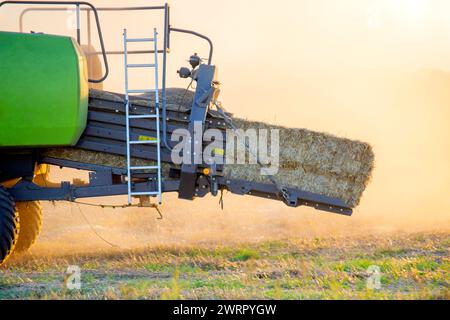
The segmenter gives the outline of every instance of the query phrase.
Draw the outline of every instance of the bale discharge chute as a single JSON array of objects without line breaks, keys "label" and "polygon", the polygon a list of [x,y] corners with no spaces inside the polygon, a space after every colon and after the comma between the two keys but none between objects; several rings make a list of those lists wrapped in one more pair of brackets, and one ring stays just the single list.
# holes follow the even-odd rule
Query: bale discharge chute
[{"label": "bale discharge chute", "polygon": [[[100,79],[88,79],[90,72],[80,45],[80,32],[77,33],[77,41],[65,36],[0,32],[0,76],[10,79],[0,85],[0,125],[5,128],[0,135],[0,180],[5,211],[0,226],[9,225],[15,218],[15,203],[49,200],[75,201],[82,198],[122,195],[128,195],[130,205],[135,197],[143,204],[155,196],[160,204],[164,193],[177,192],[180,199],[191,200],[211,194],[215,196],[225,190],[238,195],[249,195],[281,201],[292,207],[307,206],[330,212],[349,215],[358,203],[370,178],[374,159],[372,149],[368,144],[301,129],[292,129],[239,119],[226,112],[219,101],[220,85],[217,78],[217,67],[212,64],[213,43],[206,37],[190,30],[171,28],[169,18],[169,6],[118,8],[96,8],[87,2],[53,2],[50,4],[75,6],[78,14],[93,13],[96,19],[105,73]],[[122,36],[124,47],[120,53],[105,50],[98,11],[159,10],[165,17],[162,31],[151,30],[145,38],[132,37],[129,29]],[[251,129],[277,129],[280,135],[278,169],[273,174],[261,174],[262,165],[257,152],[256,163],[242,165],[225,161],[231,152],[227,148],[231,140],[244,145],[244,158],[250,158],[255,152],[238,133]],[[190,68],[181,68],[178,72],[181,77],[196,83],[195,92],[183,89],[166,88],[167,55],[170,48],[170,34],[177,32],[206,39],[210,47],[209,60],[204,62],[197,54],[190,57]],[[42,177],[42,169],[46,164],[89,171],[89,182],[83,186],[64,181],[57,185],[37,182],[37,176]],[[125,89],[123,94],[88,88],[88,82],[99,85],[108,75],[109,67],[107,58],[108,54],[122,54],[124,58]],[[142,68],[155,80],[152,84],[143,83],[141,88],[132,88],[129,83],[128,69]],[[0,8],[10,5],[49,5],[49,2],[7,1],[0,4]],[[182,161],[174,161],[179,139],[190,141],[181,152]],[[133,64],[129,59],[133,54],[146,55],[149,63]],[[14,233],[9,236],[9,249],[2,251],[3,260],[7,257],[17,241]],[[212,140],[207,138],[208,129],[218,133],[214,141],[220,147],[210,148]],[[148,45],[147,50],[133,51],[128,47],[137,42]],[[40,224],[40,207],[38,219],[26,219]],[[28,236],[25,247],[34,242]],[[198,161],[199,153],[208,155]]]},{"label": "bale discharge chute", "polygon": [[[237,127],[243,130],[250,128],[275,128],[280,130],[280,155],[278,172],[274,177],[278,183],[289,188],[295,188],[309,192],[342,199],[349,208],[357,205],[369,179],[373,164],[373,155],[370,145],[362,142],[339,138],[330,135],[302,129],[293,129],[233,118]],[[56,159],[76,160],[84,160],[94,164],[126,168],[126,164],[123,157],[125,140],[125,116],[123,95],[102,91],[90,90],[88,121],[87,128],[75,148],[51,148],[43,151],[41,155],[55,160],[46,160],[58,162]],[[169,134],[180,128],[188,129],[190,108],[194,97],[194,92],[183,89],[167,89],[168,130]],[[271,183],[267,176],[261,175],[259,164],[224,164],[222,174],[223,179],[247,181],[257,183]],[[221,114],[212,108],[207,115],[205,123],[205,130],[212,128],[223,131],[224,145],[226,145],[226,136],[225,131],[228,127]],[[144,165],[147,158],[156,161],[155,148],[151,146],[140,146],[134,155],[137,164]],[[155,128],[147,128],[144,121],[134,121],[131,130],[134,137],[156,137]],[[150,102],[137,97],[132,99],[132,107],[138,114],[150,109],[153,113],[155,105],[151,101],[150,95]],[[171,162],[171,152],[163,149],[164,174],[168,176],[170,167],[180,169]],[[171,148],[176,145],[171,141]],[[111,153],[118,155],[111,158]]]}]

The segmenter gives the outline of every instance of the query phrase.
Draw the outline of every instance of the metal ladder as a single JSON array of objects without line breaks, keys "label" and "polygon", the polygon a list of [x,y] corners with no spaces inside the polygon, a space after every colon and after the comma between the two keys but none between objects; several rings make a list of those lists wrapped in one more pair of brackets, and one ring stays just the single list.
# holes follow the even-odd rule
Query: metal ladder
[{"label": "metal ladder", "polygon": [[[127,29],[124,29],[123,38],[124,36],[124,67],[125,81],[126,125],[126,143],[127,165],[128,199],[129,204],[132,205],[132,197],[145,196],[156,196],[159,204],[163,203],[162,202],[161,160],[160,143],[160,112],[159,114],[158,63],[157,32],[155,27],[153,38],[127,38]],[[154,64],[128,64],[127,44],[131,42],[137,43],[150,42],[154,42]],[[128,83],[128,68],[154,68],[155,88],[149,89],[130,90]],[[135,145],[156,145],[157,151],[157,165],[153,166],[132,166],[131,159],[131,148]],[[130,114],[130,109],[129,94],[152,93],[155,92],[155,114],[144,114],[136,115]],[[147,119],[156,121],[156,139],[136,140],[131,140],[130,127],[130,119]],[[133,173],[136,171],[144,171],[157,171],[157,183],[156,190],[152,190],[140,192],[134,192],[132,186]]]}]

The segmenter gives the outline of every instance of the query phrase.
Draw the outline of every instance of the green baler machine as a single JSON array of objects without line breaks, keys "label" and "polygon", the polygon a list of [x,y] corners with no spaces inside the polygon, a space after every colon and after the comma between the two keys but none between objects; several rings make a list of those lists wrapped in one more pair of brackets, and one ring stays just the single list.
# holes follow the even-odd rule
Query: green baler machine
[{"label": "green baler machine", "polygon": [[0,114],[2,127],[0,131],[0,147],[72,146],[76,144],[86,126],[88,105],[88,78],[86,58],[79,46],[71,37],[35,33],[29,34],[9,32],[0,32],[0,77],[2,84],[0,88]]}]

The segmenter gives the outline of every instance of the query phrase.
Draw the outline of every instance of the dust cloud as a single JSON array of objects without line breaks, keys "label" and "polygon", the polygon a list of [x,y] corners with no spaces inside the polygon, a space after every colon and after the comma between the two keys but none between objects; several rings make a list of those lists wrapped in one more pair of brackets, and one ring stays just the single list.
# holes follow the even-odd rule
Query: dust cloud
[{"label": "dust cloud", "polygon": [[[65,202],[44,202],[44,225],[39,240],[32,250],[34,255],[57,256],[63,254],[74,254],[145,248],[164,245],[190,246],[195,245],[229,245],[274,240],[364,236],[371,235],[386,235],[402,232],[448,231],[450,226],[449,216],[432,213],[412,214],[406,220],[403,215],[397,216],[387,209],[374,215],[367,214],[357,209],[352,217],[339,216],[306,208],[291,209],[281,203],[250,197],[240,197],[224,192],[224,210],[219,207],[219,198],[209,197],[197,199],[193,202],[178,200],[176,194],[165,195],[161,209],[163,216],[162,220],[153,208],[103,208]],[[87,180],[86,175],[77,171],[52,167],[52,179],[76,178]],[[110,197],[101,199],[79,200],[86,203],[121,205],[126,203],[126,197]]]},{"label": "dust cloud", "polygon": [[[267,0],[229,1],[194,0],[190,2],[175,0],[171,3],[172,25],[192,29],[211,36],[215,44],[213,63],[219,67],[219,77],[222,84],[221,99],[228,111],[240,117],[326,132],[343,137],[363,140],[373,145],[377,163],[372,180],[352,217],[342,217],[305,208],[290,209],[277,202],[225,194],[225,209],[221,211],[216,198],[197,199],[194,203],[178,200],[176,195],[166,195],[162,210],[165,219],[158,221],[156,211],[149,209],[103,209],[81,206],[82,211],[97,232],[107,240],[124,248],[160,244],[229,243],[235,241],[256,241],[297,237],[319,237],[437,230],[450,231],[450,43],[449,2],[442,0],[285,0],[282,4]],[[44,229],[34,252],[50,252],[54,248],[69,250],[105,250],[110,247],[94,233],[81,214],[77,205],[64,203],[45,203]],[[138,13],[101,13],[102,25],[109,50],[120,50],[124,26],[136,36],[145,35],[162,19],[138,17]],[[207,46],[201,40],[174,34],[168,67],[168,84],[174,87],[186,87],[186,81],[178,78],[175,70],[186,63],[186,58],[195,51],[204,58],[208,53]],[[60,18],[44,19],[37,13],[30,13],[24,21],[23,29],[51,33],[65,25],[67,13],[62,14]],[[110,59],[111,75],[104,85],[105,90],[123,92],[123,60],[118,56]],[[5,30],[16,30],[19,10],[0,13]],[[67,171],[61,173],[56,169],[52,180],[57,181],[63,176],[68,180],[80,174]],[[91,200],[97,203],[125,203],[125,198]],[[92,0],[97,6],[111,5],[109,0]],[[99,46],[94,33],[90,44],[98,50]],[[148,1],[136,1],[132,4],[148,6]],[[148,79],[146,73],[136,80]],[[74,30],[67,30],[67,34],[74,35]],[[88,37],[83,33],[83,45]]]}]

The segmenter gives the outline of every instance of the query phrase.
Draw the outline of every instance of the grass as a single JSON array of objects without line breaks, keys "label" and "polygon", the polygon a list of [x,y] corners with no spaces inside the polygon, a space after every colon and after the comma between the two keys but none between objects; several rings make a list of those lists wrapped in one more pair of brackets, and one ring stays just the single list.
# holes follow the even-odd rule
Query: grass
[{"label": "grass", "polygon": [[[449,257],[450,233],[422,233],[378,237],[374,236],[339,238],[291,239],[284,241],[269,241],[250,244],[240,244],[220,247],[204,245],[200,247],[177,246],[159,247],[128,251],[117,251],[79,255],[75,254],[49,257],[28,256],[14,260],[0,269],[0,299],[450,299],[450,261]],[[65,271],[69,265],[80,265],[82,290],[69,290],[64,283]],[[380,271],[380,289],[370,289],[367,285],[369,275],[367,271],[370,266],[377,266]]]},{"label": "grass", "polygon": [[260,256],[259,252],[253,249],[245,248],[244,248],[237,250],[234,254],[231,260],[234,261],[246,261],[252,259],[258,259],[261,257]]}]

